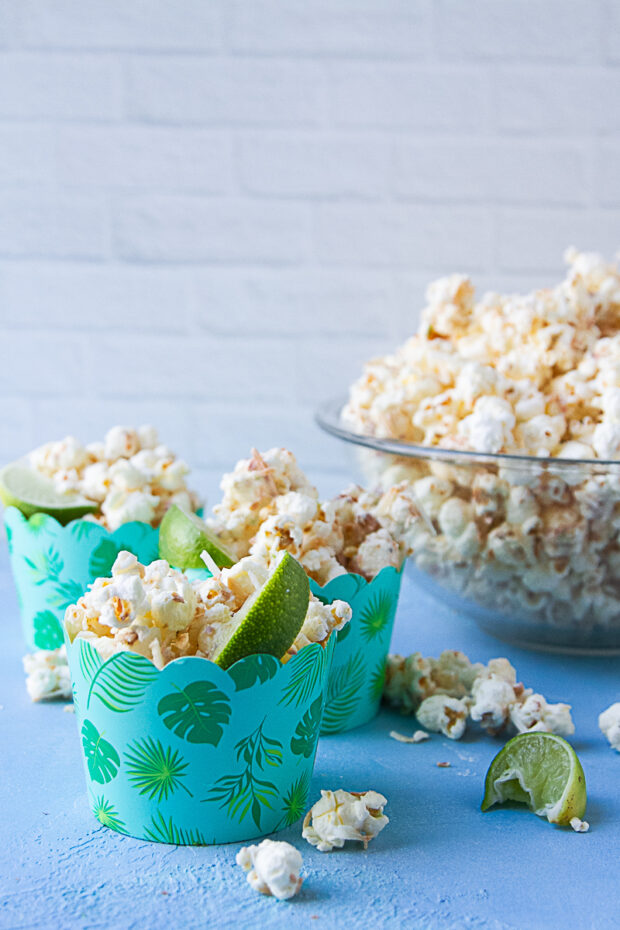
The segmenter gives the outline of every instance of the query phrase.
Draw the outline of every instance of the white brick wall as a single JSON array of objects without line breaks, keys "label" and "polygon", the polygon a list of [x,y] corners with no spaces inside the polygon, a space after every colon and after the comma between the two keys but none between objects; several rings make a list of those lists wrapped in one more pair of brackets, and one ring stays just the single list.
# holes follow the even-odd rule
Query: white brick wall
[{"label": "white brick wall", "polygon": [[620,244],[620,0],[88,0],[0,0],[0,460],[14,458],[39,441],[73,432],[90,440],[114,422],[154,421],[165,438],[196,466],[199,484],[213,494],[216,476],[253,445],[290,444],[326,491],[335,490],[348,466],[344,450],[312,426],[316,403],[344,389],[364,359],[397,343],[415,329],[428,279],[454,270],[470,271],[480,288],[525,288],[559,279],[563,249],[569,244],[615,253]]}]

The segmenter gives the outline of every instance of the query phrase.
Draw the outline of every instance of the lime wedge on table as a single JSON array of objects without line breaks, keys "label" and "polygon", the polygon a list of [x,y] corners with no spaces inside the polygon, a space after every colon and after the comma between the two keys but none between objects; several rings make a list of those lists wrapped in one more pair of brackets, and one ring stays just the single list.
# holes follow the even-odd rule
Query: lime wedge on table
[{"label": "lime wedge on table", "polygon": [[509,741],[493,760],[486,775],[485,794],[481,809],[485,811],[495,804],[511,801],[524,803],[539,816],[546,816],[550,822],[567,826],[574,817],[581,819],[585,813],[587,797],[584,772],[575,751],[565,739],[554,734],[543,732],[528,732],[518,735]]},{"label": "lime wedge on table", "polygon": [[25,462],[15,462],[4,467],[0,472],[0,498],[5,506],[14,506],[27,517],[39,512],[46,513],[57,519],[62,525],[89,514],[98,512],[99,505],[78,495],[69,493],[59,493],[50,479],[31,468]]},{"label": "lime wedge on table", "polygon": [[201,558],[201,554],[205,549],[220,568],[230,567],[236,562],[235,557],[197,515],[187,513],[176,505],[172,505],[167,511],[160,526],[159,543],[159,555],[175,567],[183,570],[190,568],[205,568],[204,562]]},{"label": "lime wedge on table", "polygon": [[310,593],[308,578],[303,568],[289,553],[285,553],[263,586],[251,596],[234,616],[235,629],[228,639],[215,653],[212,660],[225,670],[244,656],[265,653],[280,659],[293,643],[303,625],[308,608]]}]

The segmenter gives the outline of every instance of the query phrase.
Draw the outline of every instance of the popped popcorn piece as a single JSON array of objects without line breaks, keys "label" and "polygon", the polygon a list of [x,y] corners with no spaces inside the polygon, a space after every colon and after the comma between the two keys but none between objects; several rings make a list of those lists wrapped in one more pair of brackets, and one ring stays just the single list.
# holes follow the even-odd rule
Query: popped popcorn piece
[{"label": "popped popcorn piece", "polygon": [[174,503],[191,511],[198,510],[200,499],[186,487],[185,478],[189,471],[188,466],[174,455],[166,446],[159,444],[156,430],[150,426],[143,426],[136,429],[116,425],[108,431],[103,442],[84,446],[72,436],[60,441],[48,443],[30,453],[29,460],[31,467],[52,479],[58,492],[76,492],[100,506],[100,512],[93,517],[89,517],[112,531],[129,521],[139,521],[158,526],[169,506]]},{"label": "popped popcorn piece", "polygon": [[[620,510],[620,485],[615,474],[595,471],[598,459],[620,461],[620,270],[597,255],[567,250],[567,276],[555,287],[524,295],[487,294],[477,301],[470,280],[458,274],[431,284],[418,333],[388,356],[373,359],[351,389],[342,419],[358,433],[434,447],[488,453],[513,453],[558,458],[558,469],[513,461],[503,465],[463,459],[461,464],[419,459],[405,460],[364,449],[360,456],[366,473],[386,491],[398,484],[403,515],[407,496],[415,501],[418,513],[409,523],[405,542],[417,568],[453,592],[498,614],[553,628],[571,627],[604,639],[620,627],[620,606],[616,583],[620,555],[614,514]],[[568,464],[568,459],[590,460],[591,468]]]},{"label": "popped popcorn piece", "polygon": [[451,739],[460,739],[463,735],[466,728],[468,712],[468,699],[459,699],[444,695],[437,694],[423,700],[416,713],[417,718],[420,724],[430,731],[442,733]]},{"label": "popped popcorn piece", "polygon": [[[310,577],[322,584],[348,571],[358,573],[370,580],[383,568],[390,565],[399,569],[408,546],[391,517],[385,511],[383,495],[370,493],[357,486],[352,486],[331,500],[320,502],[318,493],[300,469],[293,454],[288,450],[275,448],[263,453],[253,450],[251,459],[239,460],[232,472],[224,476],[221,483],[223,498],[206,522],[239,558],[249,555],[270,562],[283,550],[289,551],[302,565]],[[415,518],[412,513],[407,522],[407,530]]]},{"label": "popped popcorn piece", "polygon": [[598,724],[600,729],[609,742],[611,747],[620,753],[620,702],[616,702],[600,714],[598,720]]},{"label": "popped popcorn piece", "polygon": [[49,700],[70,700],[72,696],[72,685],[68,666],[65,645],[53,650],[38,650],[23,657],[23,666],[26,673],[26,687],[30,697],[33,702]]},{"label": "popped popcorn piece", "polygon": [[[443,733],[454,740],[460,738],[465,731],[468,718],[493,735],[509,725],[518,732],[537,730],[568,736],[575,732],[569,705],[561,703],[549,704],[541,694],[535,694],[517,681],[516,671],[506,658],[494,658],[485,666],[479,663],[472,664],[462,652],[445,650],[438,659],[415,653],[405,658],[398,655],[388,655],[384,693],[385,702],[401,708],[403,713],[416,713],[418,720],[426,729]],[[620,714],[617,727],[620,735]]]},{"label": "popped popcorn piece", "polygon": [[320,851],[330,851],[335,848],[341,848],[348,839],[363,842],[365,850],[370,841],[386,826],[390,819],[382,812],[388,800],[376,791],[356,792],[349,792],[339,789],[335,791],[321,789],[321,797],[307,813],[303,823],[302,836]]},{"label": "popped popcorn piece", "polygon": [[295,896],[301,888],[303,881],[300,872],[303,864],[301,855],[297,849],[287,842],[265,839],[259,844],[241,848],[236,856],[236,863],[247,872],[247,880],[253,889],[263,894],[274,896],[279,900],[286,900]]},{"label": "popped popcorn piece", "polygon": [[430,735],[426,732],[422,730],[417,730],[410,736],[405,735],[393,730],[389,732],[389,736],[399,742],[416,744],[426,740],[430,739]]},{"label": "popped popcorn piece", "polygon": [[570,819],[570,825],[573,830],[580,833],[587,832],[589,831],[589,822],[580,820],[577,816]]},{"label": "popped popcorn piece", "polygon": [[[194,655],[211,658],[230,637],[236,626],[236,615],[246,602],[268,579],[270,567],[260,559],[246,557],[231,567],[216,571],[209,579],[192,582],[182,573],[171,568],[165,560],[158,560],[147,566],[142,565],[133,554],[122,550],[115,560],[110,578],[97,578],[76,604],[68,607],[65,614],[65,627],[72,641],[76,636],[87,640],[106,659],[117,651],[130,651],[146,656],[160,669],[177,657]],[[325,605],[311,594],[304,624],[293,645],[282,659],[283,663],[310,642],[324,643],[332,632],[342,629],[353,615],[348,603],[338,601]]]}]

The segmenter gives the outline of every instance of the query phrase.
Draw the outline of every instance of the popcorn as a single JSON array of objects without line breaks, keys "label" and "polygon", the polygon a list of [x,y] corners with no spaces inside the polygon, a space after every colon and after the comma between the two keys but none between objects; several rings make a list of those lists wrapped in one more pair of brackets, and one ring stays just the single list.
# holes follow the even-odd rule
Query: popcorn
[{"label": "popcorn", "polygon": [[23,657],[23,666],[26,673],[26,687],[29,695],[33,702],[60,699],[69,701],[72,697],[72,685],[68,666],[65,645],[53,650],[39,650]]},{"label": "popcorn", "polygon": [[185,478],[189,471],[188,466],[166,447],[159,444],[156,430],[150,426],[143,426],[137,429],[117,426],[108,431],[103,443],[93,443],[83,447],[73,436],[57,442],[48,443],[30,453],[29,460],[31,467],[53,480],[56,488],[61,493],[74,492],[100,505],[100,513],[88,519],[93,519],[112,531],[129,521],[139,521],[158,526],[167,508],[174,502],[191,511],[197,510],[200,505],[198,497],[186,487]]},{"label": "popcorn", "polygon": [[570,825],[573,830],[581,833],[589,831],[589,822],[580,820],[577,816],[570,819]]},{"label": "popcorn", "polygon": [[[418,652],[405,658],[397,655],[388,655],[384,693],[386,702],[401,709],[403,713],[415,713],[420,724],[430,731],[442,733],[452,739],[459,739],[465,732],[467,720],[471,719],[492,735],[510,726],[518,732],[536,730],[568,736],[575,732],[569,705],[561,703],[550,705],[542,695],[534,693],[517,682],[515,669],[506,658],[491,659],[486,666],[479,663],[473,664],[463,653],[456,651],[444,651],[439,659],[422,657]],[[618,729],[620,735],[620,714],[618,714]]]},{"label": "popcorn", "polygon": [[302,865],[302,855],[290,843],[265,839],[260,844],[242,848],[236,855],[236,863],[247,872],[247,880],[251,887],[260,893],[273,896],[280,900],[286,900],[295,896],[301,888],[303,880],[300,876]]},{"label": "popcorn", "polygon": [[[190,655],[211,658],[230,637],[236,626],[235,616],[245,603],[267,581],[270,566],[250,556],[204,580],[192,582],[182,573],[171,568],[165,560],[158,560],[147,566],[142,565],[133,554],[122,550],[113,564],[111,578],[98,578],[76,604],[68,607],[65,614],[65,627],[72,641],[77,637],[87,640],[106,659],[118,651],[131,651],[147,657],[160,669],[175,658]],[[341,630],[353,615],[350,606],[341,600],[325,605],[311,594],[305,621],[294,643],[282,659],[283,663],[310,642],[324,643],[333,630]]]},{"label": "popcorn", "polygon": [[465,732],[468,712],[468,699],[459,699],[437,694],[423,700],[418,709],[416,714],[418,722],[427,729],[436,732],[440,732],[452,739],[460,739]]},{"label": "popcorn", "polygon": [[[317,490],[309,482],[288,450],[275,448],[263,453],[253,450],[251,459],[239,461],[232,472],[222,478],[223,499],[214,509],[214,516],[206,521],[226,546],[240,558],[250,555],[270,563],[282,551],[287,550],[298,560],[311,578],[322,584],[348,571],[358,573],[370,580],[385,566],[400,568],[408,543],[403,538],[394,518],[386,510],[385,495],[369,493],[353,485],[332,500],[320,502]],[[400,517],[409,529],[418,515],[413,502],[400,503],[401,510],[409,507],[409,513]]]},{"label": "popcorn", "polygon": [[616,702],[599,715],[598,724],[602,732],[609,742],[611,747],[620,753],[620,702]]},{"label": "popcorn", "polygon": [[[620,270],[599,256],[570,249],[565,256],[569,266],[565,280],[555,287],[523,296],[488,294],[476,302],[471,282],[457,274],[430,285],[419,331],[391,355],[373,359],[351,389],[342,417],[356,432],[433,447],[482,453],[507,453],[557,459],[558,466],[515,461],[404,459],[364,450],[361,454],[365,468],[386,492],[397,484],[403,510],[406,497],[415,502],[418,513],[399,540],[411,551],[415,566],[469,602],[529,625],[535,638],[535,622],[553,628],[575,627],[582,645],[590,631],[595,645],[602,645],[620,626],[620,605],[617,594],[618,529],[612,515],[620,512],[620,486],[616,471],[597,469],[597,460],[620,461]],[[583,466],[568,461],[577,459],[591,463]]]},{"label": "popcorn", "polygon": [[303,823],[302,836],[320,851],[330,851],[335,848],[342,848],[346,840],[351,840],[363,842],[365,850],[370,842],[390,821],[382,812],[388,800],[376,791],[356,792],[349,792],[339,789],[335,791],[321,789],[321,798],[307,813]]}]

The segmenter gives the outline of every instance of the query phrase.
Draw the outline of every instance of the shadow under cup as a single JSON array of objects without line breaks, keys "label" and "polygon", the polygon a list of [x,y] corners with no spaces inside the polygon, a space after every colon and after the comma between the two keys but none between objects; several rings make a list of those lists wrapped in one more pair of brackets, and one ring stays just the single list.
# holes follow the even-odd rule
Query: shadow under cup
[{"label": "shadow under cup", "polygon": [[244,658],[225,671],[203,657],[176,658],[160,671],[146,658],[131,652],[118,653],[106,660],[83,638],[66,643],[90,805],[95,817],[106,827],[144,840],[182,845],[204,845],[250,840],[288,827],[304,816],[319,734],[326,686],[336,638],[332,635],[325,646],[312,643],[283,665],[270,655],[255,655]]},{"label": "shadow under cup", "polygon": [[115,559],[121,550],[130,550],[144,565],[158,559],[159,529],[142,522],[129,522],[112,532],[94,522],[82,519],[72,521],[64,526],[48,514],[38,513],[26,518],[15,506],[5,509],[4,520],[8,539],[10,562],[18,597],[25,641],[29,649],[55,649],[64,643],[62,624],[66,608],[77,601],[97,577],[109,577]]}]

